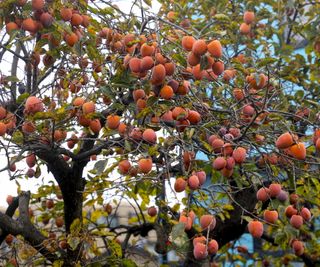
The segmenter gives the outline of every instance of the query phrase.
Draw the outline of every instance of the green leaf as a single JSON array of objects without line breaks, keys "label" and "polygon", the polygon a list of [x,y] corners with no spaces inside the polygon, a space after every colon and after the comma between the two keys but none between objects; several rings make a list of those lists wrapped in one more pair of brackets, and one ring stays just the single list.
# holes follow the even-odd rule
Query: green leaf
[{"label": "green leaf", "polygon": [[23,143],[23,139],[24,139],[23,135],[21,131],[15,131],[13,134],[13,139],[12,137],[13,142],[17,144],[21,144]]},{"label": "green leaf", "polygon": [[297,90],[295,94],[295,98],[302,99],[304,96],[304,91],[302,90]]},{"label": "green leaf", "polygon": [[283,230],[285,234],[286,234],[288,238],[294,238],[298,237],[299,233],[299,230],[298,230],[294,228],[289,224],[287,226],[286,224]]},{"label": "green leaf", "polygon": [[34,174],[35,178],[39,178],[41,174],[41,170],[39,166],[36,167],[35,176]]},{"label": "green leaf", "polygon": [[229,211],[235,210],[234,209],[234,208],[231,204],[227,204],[223,206],[223,209]]},{"label": "green leaf", "polygon": [[224,14],[217,14],[212,18],[219,20],[225,20],[230,21],[230,17]]},{"label": "green leaf", "polygon": [[125,140],[125,150],[127,151],[131,151],[132,150],[131,143],[127,140]]},{"label": "green leaf", "polygon": [[242,216],[242,218],[248,222],[252,221],[253,219],[251,217],[247,216]]},{"label": "green leaf", "polygon": [[97,172],[97,175],[101,174],[104,170],[108,162],[108,160],[100,160],[96,162],[94,166],[94,168]]},{"label": "green leaf", "polygon": [[20,80],[15,76],[8,76],[4,79],[6,79],[6,81],[15,82],[19,82]]},{"label": "green leaf", "polygon": [[287,237],[285,233],[283,232],[278,232],[275,237],[275,243],[280,245],[281,244],[285,243],[287,241]]},{"label": "green leaf", "polygon": [[175,225],[174,225],[172,229],[171,236],[172,234],[172,239],[173,241],[179,238],[183,235],[184,235],[185,231],[185,224],[183,223],[179,223]]},{"label": "green leaf", "polygon": [[63,261],[61,260],[57,260],[53,262],[53,267],[62,267],[63,265]]},{"label": "green leaf", "polygon": [[79,237],[69,236],[68,239],[68,243],[72,250],[75,250],[78,246],[80,244],[81,240]]},{"label": "green leaf", "polygon": [[129,259],[123,259],[122,262],[122,266],[125,267],[136,267],[138,266],[133,260]]},{"label": "green leaf", "polygon": [[257,63],[257,68],[260,68],[267,65],[277,62],[278,59],[274,58],[265,58],[263,59]]},{"label": "green leaf", "polygon": [[150,0],[144,0],[142,1],[150,7],[152,7],[152,1]]},{"label": "green leaf", "polygon": [[152,96],[148,98],[147,101],[147,106],[152,106],[158,101],[158,97],[154,96]]},{"label": "green leaf", "polygon": [[80,233],[81,229],[81,223],[78,217],[77,219],[75,219],[72,223],[70,227],[70,233],[73,235],[78,235]]},{"label": "green leaf", "polygon": [[181,55],[183,54],[173,54],[172,57],[176,62],[180,63],[180,65],[185,66],[187,66],[187,62],[186,58]]},{"label": "green leaf", "polygon": [[122,250],[121,245],[114,240],[112,240],[109,244],[109,248],[112,252],[112,254],[119,258],[122,257]]},{"label": "green leaf", "polygon": [[21,104],[28,98],[30,94],[28,93],[24,93],[20,95],[19,95],[17,99],[17,104]]}]

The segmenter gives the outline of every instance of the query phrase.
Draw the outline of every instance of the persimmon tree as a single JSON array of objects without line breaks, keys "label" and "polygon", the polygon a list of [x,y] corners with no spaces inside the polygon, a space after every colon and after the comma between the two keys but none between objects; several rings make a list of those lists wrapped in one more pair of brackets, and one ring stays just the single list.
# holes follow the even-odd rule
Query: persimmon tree
[{"label": "persimmon tree", "polygon": [[[126,13],[112,1],[84,1],[5,0],[0,3],[1,33],[0,54],[1,88],[0,127],[2,159],[1,171],[8,174],[12,183],[23,179],[40,179],[52,175],[52,182],[44,183],[34,192],[18,190],[17,196],[8,196],[6,213],[0,213],[1,265],[68,266],[140,266],[127,255],[134,244],[132,237],[146,238],[153,229],[156,234],[155,252],[164,256],[173,249],[186,266],[204,266],[205,262],[215,266],[226,261],[254,261],[264,266],[286,264],[292,260],[304,262],[308,266],[319,264],[319,165],[320,135],[318,107],[319,103],[319,72],[320,40],[318,36],[320,4],[316,1],[207,1],[159,1],[162,5],[157,15],[151,11],[151,1],[132,1],[131,11]],[[112,225],[111,215],[121,208],[122,199],[131,203],[135,213],[127,225]],[[243,246],[236,245],[236,241],[247,231],[262,245],[252,253]]]}]

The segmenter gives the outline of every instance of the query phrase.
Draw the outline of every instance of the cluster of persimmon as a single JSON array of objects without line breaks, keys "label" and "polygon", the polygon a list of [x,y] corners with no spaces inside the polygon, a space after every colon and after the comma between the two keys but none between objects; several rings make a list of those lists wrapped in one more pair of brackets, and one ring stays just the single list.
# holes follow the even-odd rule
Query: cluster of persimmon
[{"label": "cluster of persimmon", "polygon": [[0,106],[0,136],[4,136],[7,133],[11,133],[11,132],[16,126],[16,116],[10,112],[5,109],[4,107]]},{"label": "cluster of persimmon", "polygon": [[205,183],[206,179],[206,174],[204,171],[200,170],[198,171],[194,171],[190,177],[186,180],[182,177],[178,177],[175,182],[174,187],[174,189],[177,193],[185,191],[186,187],[188,186],[190,190],[196,190],[198,189]]},{"label": "cluster of persimmon", "polygon": [[266,153],[262,153],[262,155],[258,158],[256,163],[257,167],[261,168],[265,167],[266,164],[275,165],[283,164],[284,165],[288,163],[288,159],[281,155],[277,155],[276,153],[269,153],[271,154]]},{"label": "cluster of persimmon", "polygon": [[195,237],[193,240],[193,245],[194,247],[193,252],[195,259],[199,260],[203,260],[204,259],[209,255],[214,255],[218,252],[219,248],[218,242],[214,239],[211,239],[209,242],[205,236],[198,236],[200,237]]},{"label": "cluster of persimmon", "polygon": [[251,26],[254,22],[255,20],[255,16],[254,12],[250,11],[246,11],[243,16],[243,18],[244,22],[240,25],[240,33],[244,35],[249,35],[251,31]]},{"label": "cluster of persimmon", "polygon": [[[34,133],[36,130],[36,126],[33,121],[33,117],[36,113],[45,111],[44,106],[44,105],[41,99],[35,96],[30,96],[26,99],[24,111],[25,119],[22,125],[22,130],[26,135]],[[53,133],[49,131],[48,127],[43,129],[43,134],[41,137],[41,141],[44,143],[50,143],[53,137],[54,141],[56,142],[60,142],[66,139],[67,135],[66,131],[62,129],[54,129]]]},{"label": "cluster of persimmon", "polygon": [[[299,196],[295,194],[291,194],[289,199],[291,205],[288,205],[285,210],[285,214],[289,221],[292,226],[297,229],[301,228],[304,222],[310,221],[312,217],[311,213],[309,209],[300,205],[299,200]],[[273,183],[266,187],[260,188],[257,192],[257,199],[260,201],[265,202],[274,198],[276,198],[284,203],[288,198],[288,193],[282,189],[280,184]],[[258,221],[254,221],[254,223],[249,222],[248,228],[250,233],[255,237],[261,237],[263,233],[263,224]],[[275,224],[278,219],[278,212],[275,210],[265,210],[263,215],[266,222],[273,224]],[[300,255],[304,252],[304,247],[302,241],[294,240],[299,242],[293,245],[294,242],[291,243],[296,255]]]},{"label": "cluster of persimmon", "polygon": [[[247,88],[246,90],[238,88],[234,88],[232,93],[234,98],[243,106],[239,109],[240,113],[240,121],[244,124],[252,123],[253,117],[254,119],[253,123],[258,125],[262,123],[267,120],[268,116],[268,112],[262,110],[264,109],[264,105],[263,96],[259,94],[262,89],[268,88],[269,90],[273,88],[271,85],[268,85],[268,78],[264,73],[256,74],[258,73],[253,73],[247,76],[246,75]],[[264,94],[266,93],[264,90]]]},{"label": "cluster of persimmon", "polygon": [[118,170],[120,174],[125,175],[130,174],[128,175],[134,176],[139,172],[144,174],[148,174],[152,169],[153,163],[152,158],[148,157],[146,158],[140,158],[137,163],[137,166],[132,166],[132,164],[127,159],[123,160],[121,160],[118,164]]},{"label": "cluster of persimmon", "polygon": [[[184,36],[182,39],[182,45],[183,49],[189,52],[187,58],[188,66],[186,70],[193,74],[194,79],[198,80],[202,80],[204,78],[210,81],[215,80],[224,72],[224,63],[219,59],[223,56],[223,51],[222,46],[219,40],[214,40],[208,43],[202,39],[197,40],[192,36]],[[204,62],[204,64],[201,63]]]},{"label": "cluster of persimmon", "polygon": [[247,156],[247,151],[244,147],[238,146],[234,148],[235,144],[231,143],[233,139],[240,136],[240,129],[231,127],[229,130],[223,128],[220,132],[224,139],[217,135],[212,135],[208,137],[208,142],[211,146],[214,153],[217,157],[213,161],[212,165],[214,169],[220,171],[223,176],[229,178],[232,174],[236,163],[237,164],[243,164]]},{"label": "cluster of persimmon", "polygon": [[[195,259],[201,260],[205,259],[208,255],[208,254],[213,255],[217,253],[219,248],[218,242],[212,238],[210,241],[204,236],[201,235],[194,238],[193,241],[194,250],[193,251]],[[210,231],[214,229],[216,225],[216,220],[214,216],[209,214],[206,214],[201,216],[199,221],[201,229],[204,233],[206,231]],[[192,227],[196,217],[195,213],[191,209],[188,213],[184,211],[180,214],[179,223],[183,223],[186,231],[189,231]]]},{"label": "cluster of persimmon", "polygon": [[[157,141],[157,133],[152,129],[148,128],[143,130],[137,127],[130,129],[125,123],[120,121],[122,117],[112,114],[107,116],[105,125],[108,129],[117,130],[119,134],[127,137],[136,142],[144,141],[149,144],[155,144]],[[95,118],[96,105],[91,101],[85,101],[85,99],[81,97],[76,97],[73,101],[74,111],[80,125],[89,128],[93,133],[98,134],[102,128],[102,126],[99,118]],[[31,116],[38,112],[44,111],[44,106],[41,100],[34,96],[29,96],[26,101],[24,112],[26,116],[26,120],[23,124],[22,129],[25,134],[31,134],[36,130],[36,126],[28,116]],[[119,172],[122,174],[129,174],[134,175],[138,171],[146,174],[150,172],[152,168],[152,158],[141,158],[138,162],[138,168],[132,167],[130,162],[126,160],[119,162]],[[187,112],[185,109],[177,107],[163,115],[164,120],[168,120],[169,117],[176,119],[179,123],[179,119],[187,114],[191,122],[196,122],[194,114],[198,113],[194,111]],[[53,134],[55,142],[60,142],[66,139],[66,132],[60,129],[56,129]],[[67,146],[71,149],[78,143],[78,138],[74,133],[67,142]],[[48,134],[40,140],[44,142],[50,142],[52,134]],[[28,156],[28,162],[31,157],[35,160],[34,154],[33,156]],[[134,93],[134,98],[139,100],[136,93]],[[34,161],[30,165],[34,166]],[[172,116],[168,116],[169,113]],[[204,176],[204,181],[205,179],[205,173]]]},{"label": "cluster of persimmon", "polygon": [[[19,0],[12,4],[16,6],[16,11],[21,13],[21,17],[16,16],[15,21],[8,21],[6,25],[6,29],[7,33],[12,34],[14,30],[19,30],[21,29],[27,31],[34,36],[37,33],[42,31],[42,29],[49,29],[53,24],[55,20],[63,21],[70,24],[70,30],[63,32],[62,34],[65,41],[69,46],[74,46],[82,37],[84,33],[81,27],[86,28],[90,25],[90,16],[85,14],[81,14],[77,9],[69,8],[65,7],[61,8],[59,13],[52,13],[49,2],[42,0],[32,0],[31,4],[33,12],[32,15],[25,18],[23,17],[24,11],[28,10],[27,0]],[[56,38],[58,37],[47,30],[46,33],[42,34],[41,39],[47,39],[54,46],[58,46],[60,43],[60,38]],[[46,60],[49,61],[48,57]]]},{"label": "cluster of persimmon", "polygon": [[[175,126],[176,130],[182,133],[188,126],[193,125],[197,125],[201,120],[201,116],[199,112],[195,110],[185,108],[178,106],[179,107],[174,107],[169,110],[163,110],[162,115],[158,116],[154,115],[151,119],[151,122],[157,124],[161,122],[166,123],[164,124]],[[163,86],[160,90],[160,97],[168,100],[172,97],[174,93],[176,93],[180,90],[189,91],[189,82],[184,81],[180,84],[174,80],[171,80],[168,84]],[[133,98],[136,104],[138,112],[142,110],[147,107],[147,99],[148,97],[143,89],[137,89],[133,91]]]},{"label": "cluster of persimmon", "polygon": [[276,147],[284,152],[290,156],[294,157],[296,159],[301,160],[305,160],[306,158],[306,149],[304,143],[300,142],[299,141],[297,136],[288,132],[284,133],[285,134],[280,135],[276,141]]},{"label": "cluster of persimmon", "polygon": [[[124,65],[128,67],[131,71],[133,75],[141,78],[146,77],[149,71],[151,71],[151,83],[154,85],[161,85],[165,82],[165,78],[173,75],[176,67],[174,63],[164,56],[157,47],[156,42],[152,42],[151,44],[143,43],[140,48],[140,52],[141,58],[127,54],[124,60]],[[131,38],[136,38],[133,34]]]},{"label": "cluster of persimmon", "polygon": [[[17,119],[15,115],[8,111],[4,107],[0,107],[0,135],[2,136],[7,133],[11,135],[16,126]],[[36,112],[43,111],[44,107],[42,101],[36,97],[32,96],[26,100],[25,106],[24,113],[27,117],[30,114],[35,114]],[[34,177],[35,173],[34,169],[31,168],[35,166],[36,159],[34,154],[30,154],[26,157],[26,161],[29,168],[25,174],[29,177]],[[33,133],[36,129],[35,125],[30,121],[25,121],[22,125],[21,130],[26,134]],[[9,167],[10,171],[15,172],[16,170],[16,164],[12,163]]]}]

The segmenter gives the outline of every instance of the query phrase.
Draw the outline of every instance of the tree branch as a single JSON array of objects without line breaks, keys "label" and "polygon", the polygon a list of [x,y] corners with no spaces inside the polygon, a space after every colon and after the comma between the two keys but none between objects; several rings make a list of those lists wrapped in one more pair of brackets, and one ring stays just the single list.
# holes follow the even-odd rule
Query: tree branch
[{"label": "tree branch", "polygon": [[[42,235],[40,231],[36,229],[34,225],[30,222],[28,210],[30,198],[30,191],[27,192],[21,192],[18,199],[17,197],[14,201],[15,204],[10,208],[10,215],[16,205],[16,201],[20,202],[19,203],[19,217],[17,221],[12,218],[6,214],[0,213],[0,228],[5,232],[9,234],[18,235],[22,235],[25,239],[32,246],[39,252],[47,259],[52,262],[58,259],[58,257],[56,254],[52,253],[44,246],[46,239],[46,237]],[[62,250],[61,252],[63,255],[64,253]]]},{"label": "tree branch", "polygon": [[[6,216],[12,217],[14,214],[19,205],[19,198],[17,197],[15,197],[12,202],[8,207],[5,213]],[[0,227],[2,232],[1,231],[0,238],[0,246],[4,240],[9,233]]]}]

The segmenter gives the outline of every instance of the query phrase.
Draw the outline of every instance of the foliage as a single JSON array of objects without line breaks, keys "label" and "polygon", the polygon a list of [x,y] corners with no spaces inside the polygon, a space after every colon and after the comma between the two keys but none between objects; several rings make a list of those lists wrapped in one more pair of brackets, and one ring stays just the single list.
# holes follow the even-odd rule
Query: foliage
[{"label": "foliage", "polygon": [[[31,264],[42,267],[46,262],[55,266],[139,266],[141,259],[153,261],[153,256],[132,257],[132,252],[153,229],[156,237],[153,253],[166,255],[172,249],[189,267],[209,260],[215,266],[226,261],[237,262],[256,261],[262,266],[287,264],[291,261],[302,261],[310,267],[319,263],[319,154],[320,145],[319,84],[320,40],[318,36],[320,4],[316,1],[214,1],[210,0],[184,1],[159,1],[161,8],[157,14],[152,13],[152,1],[133,1],[129,14],[110,1],[80,1],[5,0],[0,3],[1,42],[0,47],[0,86],[1,92],[0,123],[1,149],[7,158],[2,168],[18,185],[20,179],[41,179],[48,176],[47,169],[53,176],[53,180],[42,185],[32,194],[19,190],[17,197],[8,196],[7,214],[0,213],[1,242],[7,240],[0,258],[2,265]],[[262,249],[251,253],[235,242],[247,229],[254,237],[263,239]],[[115,225],[114,220],[124,206],[128,202],[134,213],[125,224]]]}]

